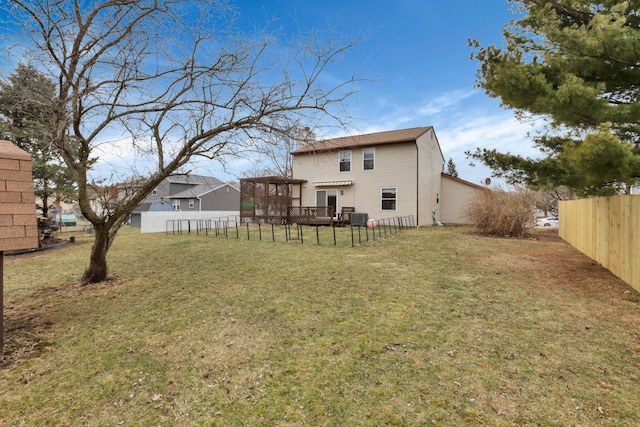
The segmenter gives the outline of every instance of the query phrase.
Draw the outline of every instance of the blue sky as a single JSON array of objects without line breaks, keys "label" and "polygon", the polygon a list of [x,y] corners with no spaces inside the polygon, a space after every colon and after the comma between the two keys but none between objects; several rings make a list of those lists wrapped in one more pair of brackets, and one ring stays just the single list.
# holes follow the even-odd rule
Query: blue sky
[{"label": "blue sky", "polygon": [[528,132],[532,130],[531,124],[516,122],[511,111],[501,108],[499,100],[490,98],[480,89],[474,89],[477,64],[470,59],[469,38],[478,39],[482,45],[500,44],[502,27],[516,17],[510,10],[507,0],[461,0],[454,2],[435,0],[399,0],[393,1],[371,0],[275,0],[265,1],[239,0],[235,2],[241,21],[261,23],[271,18],[277,19],[275,25],[290,33],[332,28],[339,34],[364,36],[362,42],[331,72],[344,79],[355,72],[357,77],[373,80],[359,84],[359,93],[347,102],[352,116],[353,132],[364,133],[430,125],[434,127],[446,159],[453,158],[461,178],[481,184],[492,172],[480,164],[472,168],[463,151],[483,147],[527,155],[535,155]]},{"label": "blue sky", "polygon": [[[271,28],[281,28],[285,35],[293,36],[315,30],[333,30],[337,36],[361,38],[361,42],[347,54],[343,61],[330,69],[326,79],[335,83],[347,80],[353,75],[364,80],[358,83],[358,93],[347,101],[352,134],[365,133],[434,125],[445,159],[453,158],[461,178],[482,184],[492,171],[479,164],[472,168],[464,152],[480,147],[536,157],[529,133],[535,130],[531,123],[522,123],[515,120],[512,112],[499,107],[500,101],[486,96],[481,89],[474,89],[477,64],[469,58],[472,52],[468,45],[468,38],[477,39],[482,45],[501,44],[501,32],[504,25],[516,17],[510,10],[508,0],[460,0],[453,2],[432,0],[231,0],[238,14],[238,23],[247,31],[253,26],[260,28],[271,21]],[[250,160],[229,163],[224,171],[218,162],[194,162],[192,172],[212,176],[228,181],[236,180],[253,167]],[[128,152],[125,148],[111,158],[121,162]],[[318,137],[337,137],[346,133],[327,134],[320,131]],[[118,166],[108,162],[105,170],[115,170]]]}]

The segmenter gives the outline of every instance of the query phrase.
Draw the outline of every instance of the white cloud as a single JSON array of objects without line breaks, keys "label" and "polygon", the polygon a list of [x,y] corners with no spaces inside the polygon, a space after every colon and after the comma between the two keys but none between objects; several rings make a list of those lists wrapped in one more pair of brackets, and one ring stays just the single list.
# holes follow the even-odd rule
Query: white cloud
[{"label": "white cloud", "polygon": [[465,155],[465,151],[474,151],[478,148],[486,148],[531,157],[537,157],[541,154],[534,148],[532,137],[544,124],[540,122],[524,122],[517,120],[512,112],[499,107],[498,101],[487,97],[479,91],[462,89],[442,92],[416,105],[398,105],[385,98],[383,103],[379,97],[367,114],[369,118],[361,121],[357,127],[358,132],[367,133],[430,125],[434,127],[446,160],[452,157],[461,178],[477,183],[481,183],[492,174],[491,170],[476,161],[474,167],[470,167],[471,160]]},{"label": "white cloud", "polygon": [[465,151],[474,151],[478,148],[496,149],[500,152],[507,152],[528,157],[537,157],[541,154],[533,145],[532,135],[541,127],[542,123],[527,123],[516,120],[511,112],[506,111],[496,114],[482,114],[476,110],[467,112],[453,119],[442,117],[438,119],[439,125],[435,128],[445,159],[453,158],[461,178],[477,183],[482,182],[493,173],[490,169],[477,162],[474,167],[470,167],[471,160],[465,155]]},{"label": "white cloud", "polygon": [[441,113],[459,104],[463,101],[469,98],[475,94],[475,91],[459,90],[444,93],[429,101],[425,105],[417,109],[417,117],[427,117]]}]

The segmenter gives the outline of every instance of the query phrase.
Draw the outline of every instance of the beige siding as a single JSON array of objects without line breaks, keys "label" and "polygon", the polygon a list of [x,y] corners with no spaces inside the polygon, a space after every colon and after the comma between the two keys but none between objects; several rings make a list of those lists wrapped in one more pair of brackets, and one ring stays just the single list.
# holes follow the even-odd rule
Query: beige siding
[{"label": "beige siding", "polygon": [[[313,207],[316,203],[316,189],[338,189],[338,210],[344,206],[354,206],[357,212],[367,213],[370,218],[380,219],[401,216],[413,215],[419,225],[431,225],[431,209],[436,203],[436,197],[440,190],[440,177],[444,160],[440,151],[434,132],[430,131],[420,138],[417,143],[399,143],[375,146],[375,170],[363,170],[363,148],[351,149],[351,172],[339,172],[339,151],[321,152],[314,154],[301,154],[294,156],[293,170],[295,179],[308,180],[303,187],[301,205]],[[385,187],[397,187],[397,211],[381,210],[381,190]],[[330,181],[352,181],[352,185],[329,187],[316,187],[313,182],[327,182]]]},{"label": "beige siding", "polygon": [[480,191],[485,191],[482,187],[476,186],[470,183],[466,183],[447,176],[442,176],[442,195],[441,200],[442,212],[441,221],[445,224],[464,224],[468,223],[464,216],[464,212],[469,201]]},{"label": "beige siding", "polygon": [[432,216],[432,208],[437,207],[436,214],[436,218],[441,221],[442,190],[441,189],[441,173],[443,172],[444,160],[435,132],[432,130],[423,135],[417,140],[419,161],[418,171],[419,187],[417,196],[418,212],[417,217],[418,225],[430,225],[433,223]]}]

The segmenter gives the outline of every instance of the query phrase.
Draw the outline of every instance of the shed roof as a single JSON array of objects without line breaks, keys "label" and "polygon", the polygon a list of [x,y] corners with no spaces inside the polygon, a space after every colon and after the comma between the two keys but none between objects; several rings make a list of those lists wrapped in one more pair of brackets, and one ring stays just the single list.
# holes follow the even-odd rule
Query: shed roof
[{"label": "shed roof", "polygon": [[290,153],[294,155],[316,152],[337,150],[353,148],[392,144],[414,142],[421,136],[427,132],[434,129],[431,125],[425,127],[421,127],[390,131],[343,137],[324,140],[303,146]]},{"label": "shed roof", "polygon": [[26,160],[31,161],[31,155],[17,146],[13,143],[9,141],[4,140],[0,140],[0,151],[4,159],[21,160]]},{"label": "shed roof", "polygon": [[484,190],[488,190],[488,187],[484,187],[480,185],[471,182],[457,177],[455,177],[446,173],[442,172],[441,176],[466,185],[480,189]]}]

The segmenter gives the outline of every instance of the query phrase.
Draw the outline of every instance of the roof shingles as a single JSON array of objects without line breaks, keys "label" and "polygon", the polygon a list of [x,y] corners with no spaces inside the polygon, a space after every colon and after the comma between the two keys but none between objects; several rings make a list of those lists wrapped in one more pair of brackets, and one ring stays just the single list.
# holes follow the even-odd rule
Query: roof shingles
[{"label": "roof shingles", "polygon": [[336,138],[320,141],[300,147],[290,153],[293,155],[304,154],[314,152],[330,151],[356,148],[399,143],[414,142],[425,133],[433,129],[432,126],[421,127],[399,130]]}]

